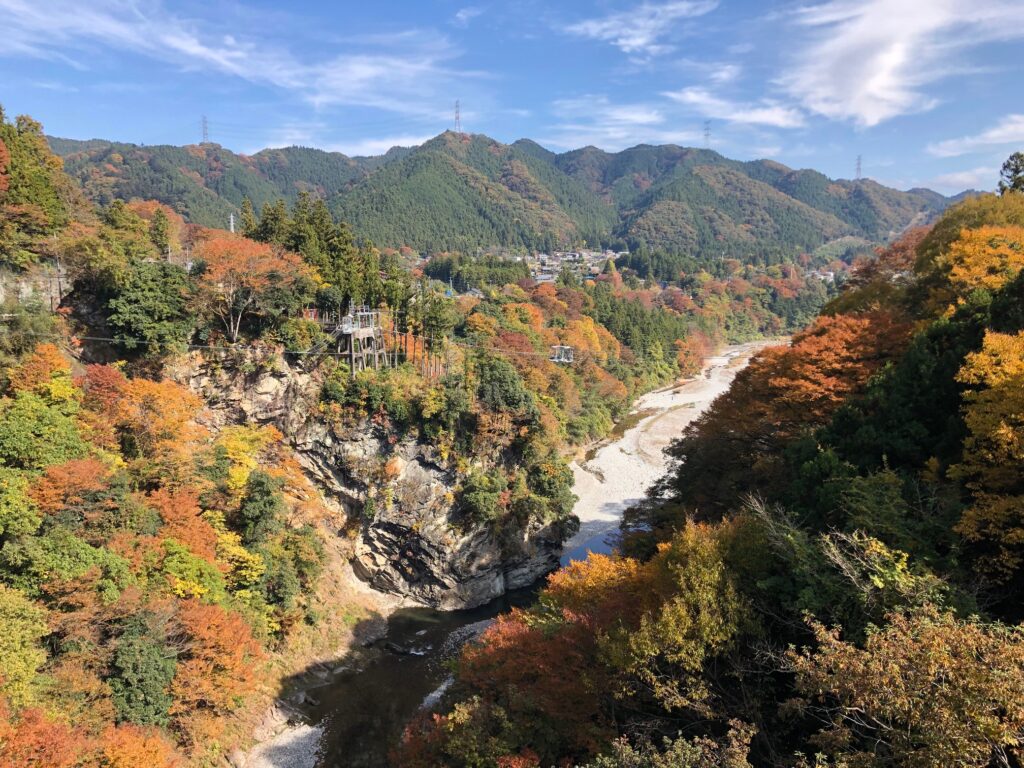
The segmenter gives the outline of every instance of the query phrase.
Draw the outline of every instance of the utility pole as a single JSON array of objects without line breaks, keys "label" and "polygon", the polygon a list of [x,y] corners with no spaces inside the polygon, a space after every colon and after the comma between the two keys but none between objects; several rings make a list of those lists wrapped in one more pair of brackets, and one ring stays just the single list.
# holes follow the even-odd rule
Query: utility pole
[{"label": "utility pole", "polygon": [[206,115],[203,115],[201,120],[202,132],[202,143],[209,143],[209,133],[208,120]]},{"label": "utility pole", "polygon": [[855,176],[856,180],[860,180],[862,177],[862,156],[858,154],[856,161],[856,174]]},{"label": "utility pole", "polygon": [[462,129],[460,107],[460,100],[457,99],[455,102],[455,111],[454,115],[455,119],[454,128],[455,132],[461,135],[462,133]]},{"label": "utility pole", "polygon": [[704,120],[704,127],[703,131],[705,148],[710,150],[711,120]]}]

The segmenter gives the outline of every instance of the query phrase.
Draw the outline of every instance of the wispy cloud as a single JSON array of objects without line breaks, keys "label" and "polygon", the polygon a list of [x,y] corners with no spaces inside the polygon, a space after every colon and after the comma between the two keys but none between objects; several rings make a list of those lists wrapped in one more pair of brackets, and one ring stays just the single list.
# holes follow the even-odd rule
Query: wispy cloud
[{"label": "wispy cloud", "polygon": [[1010,114],[1001,119],[995,126],[976,135],[951,139],[931,144],[926,148],[930,154],[940,157],[954,157],[978,151],[1013,145],[1024,148],[1024,114]]},{"label": "wispy cloud", "polygon": [[459,53],[443,36],[414,30],[401,33],[402,44],[391,47],[371,46],[360,49],[354,42],[349,53],[313,60],[263,40],[235,37],[178,17],[156,1],[142,4],[129,0],[93,0],[88,3],[66,0],[39,3],[28,0],[0,0],[0,15],[4,20],[4,44],[0,55],[15,55],[64,60],[82,67],[97,48],[132,52],[187,70],[207,70],[294,92],[316,107],[343,105],[367,106],[410,115],[435,118],[438,100],[443,94],[445,103],[453,81],[476,77],[475,73],[454,70],[450,65]]},{"label": "wispy cloud", "polygon": [[737,79],[742,72],[742,68],[738,64],[726,63],[714,65],[709,74],[710,78],[714,83],[721,84],[731,82]]},{"label": "wispy cloud", "polygon": [[997,168],[982,166],[970,169],[941,174],[930,181],[928,185],[937,187],[943,190],[957,192],[968,189],[993,189],[999,172]]},{"label": "wispy cloud", "polygon": [[966,50],[984,43],[1024,38],[1024,4],[1017,0],[835,0],[799,8],[793,17],[796,24],[806,30],[811,38],[779,82],[808,109],[835,120],[848,120],[868,128],[896,116],[929,110],[939,101],[925,89],[928,84],[971,69],[957,58]]},{"label": "wispy cloud", "polygon": [[574,35],[611,43],[627,54],[639,54],[650,56],[670,52],[674,47],[662,41],[680,20],[698,17],[707,14],[718,6],[717,0],[683,0],[674,2],[656,3],[646,2],[634,8],[602,17],[584,20],[565,26],[563,31]]},{"label": "wispy cloud", "polygon": [[479,7],[472,6],[468,6],[461,9],[454,14],[451,23],[455,26],[463,28],[467,27],[472,20],[484,13],[484,9]]},{"label": "wispy cloud", "polygon": [[695,143],[700,137],[696,131],[687,131],[667,126],[666,116],[658,107],[644,103],[629,103],[615,104],[604,95],[590,95],[577,98],[559,100],[553,103],[554,111],[563,117],[561,121],[550,127],[546,135],[540,138],[541,143],[560,148],[576,148],[591,145],[608,150],[616,150],[642,143]]},{"label": "wispy cloud", "polygon": [[31,85],[35,88],[57,92],[76,92],[80,89],[74,86],[54,81],[34,81]]},{"label": "wispy cloud", "polygon": [[697,60],[692,58],[679,58],[673,64],[684,70],[717,85],[727,84],[738,80],[743,72],[743,67],[739,64],[734,62]]},{"label": "wispy cloud", "polygon": [[689,87],[678,91],[665,92],[663,95],[678,103],[691,107],[704,117],[725,120],[732,123],[755,125],[763,125],[781,128],[794,128],[804,125],[804,118],[799,110],[769,101],[753,104],[731,101],[715,95],[705,88],[697,87]]}]

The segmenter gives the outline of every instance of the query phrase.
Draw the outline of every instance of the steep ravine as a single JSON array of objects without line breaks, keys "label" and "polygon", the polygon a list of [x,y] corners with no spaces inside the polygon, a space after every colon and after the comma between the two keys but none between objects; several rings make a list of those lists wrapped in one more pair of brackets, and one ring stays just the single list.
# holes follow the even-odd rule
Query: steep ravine
[{"label": "steep ravine", "polygon": [[[396,742],[409,719],[443,692],[449,673],[447,664],[462,643],[478,634],[496,614],[533,599],[532,590],[519,590],[471,610],[448,612],[427,608],[402,608],[389,616],[386,635],[359,654],[360,663],[344,662],[332,679],[314,679],[305,711],[313,725],[297,725],[255,748],[245,763],[245,768],[375,768],[386,765],[388,749]],[[586,556],[588,551],[608,551],[607,536],[615,531],[623,510],[643,496],[648,485],[666,470],[665,447],[723,391],[764,342],[729,347],[708,360],[701,376],[641,397],[631,415],[609,439],[591,449],[585,459],[573,465],[579,499],[575,511],[583,523],[579,533],[566,543],[563,561]]]}]

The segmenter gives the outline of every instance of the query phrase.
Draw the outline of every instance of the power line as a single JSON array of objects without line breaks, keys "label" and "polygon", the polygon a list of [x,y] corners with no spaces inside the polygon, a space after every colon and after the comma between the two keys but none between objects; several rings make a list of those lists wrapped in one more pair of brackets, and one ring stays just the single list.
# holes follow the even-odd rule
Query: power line
[{"label": "power line", "polygon": [[[100,342],[132,348],[130,345],[162,347],[172,346],[161,342],[127,337],[118,339],[110,337],[71,335],[71,340]],[[550,359],[549,353],[542,353],[499,349],[469,342],[460,341],[447,337],[447,343],[456,347],[522,357]],[[197,344],[190,343],[181,345],[187,351],[205,350],[222,352],[245,351],[267,352],[269,347],[243,344],[219,345]],[[285,355],[324,357],[347,357],[349,353],[287,349],[279,351]],[[406,337],[419,341],[434,342],[434,337],[381,328],[382,334],[394,337]],[[18,331],[23,335],[38,338],[63,341],[67,338],[60,334],[28,331]],[[587,354],[577,358],[575,362],[582,362],[590,358]]]}]

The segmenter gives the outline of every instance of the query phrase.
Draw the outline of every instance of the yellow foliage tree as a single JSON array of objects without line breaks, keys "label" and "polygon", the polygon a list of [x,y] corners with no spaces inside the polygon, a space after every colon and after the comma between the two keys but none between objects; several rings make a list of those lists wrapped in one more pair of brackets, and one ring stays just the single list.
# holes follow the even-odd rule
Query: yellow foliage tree
[{"label": "yellow foliage tree", "polygon": [[950,281],[957,295],[964,296],[974,289],[983,288],[993,292],[1014,278],[1024,267],[1024,226],[984,226],[976,229],[963,230],[959,238],[951,244],[947,258],[950,266]]},{"label": "yellow foliage tree", "polygon": [[612,632],[604,644],[607,657],[626,674],[622,694],[649,694],[669,710],[687,709],[707,715],[712,713],[712,694],[701,673],[707,661],[730,648],[743,628],[750,623],[750,609],[737,590],[734,577],[727,568],[722,554],[734,530],[727,524],[717,527],[689,522],[669,543],[662,545],[658,554],[647,566],[653,590],[662,595],[663,601],[659,608],[644,615],[635,630]]},{"label": "yellow foliage tree", "polygon": [[258,467],[260,455],[267,449],[282,440],[282,434],[272,426],[241,425],[228,428],[221,433],[217,445],[223,449],[230,462],[227,484],[236,501],[240,499],[252,471]]},{"label": "yellow foliage tree", "polygon": [[966,393],[964,415],[968,431],[964,445],[963,462],[951,469],[951,475],[964,481],[973,494],[973,503],[964,513],[958,527],[959,532],[970,541],[988,543],[996,549],[994,557],[986,558],[983,564],[995,573],[1007,577],[1019,568],[1024,560],[1024,331],[1015,335],[987,332],[981,350],[968,356],[958,375],[958,380],[975,388]]}]

